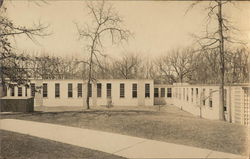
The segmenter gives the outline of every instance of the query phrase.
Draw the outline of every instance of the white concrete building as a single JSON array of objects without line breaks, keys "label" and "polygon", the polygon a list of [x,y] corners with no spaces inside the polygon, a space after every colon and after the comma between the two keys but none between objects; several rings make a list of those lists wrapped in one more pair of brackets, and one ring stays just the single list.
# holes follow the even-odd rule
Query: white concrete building
[{"label": "white concrete building", "polygon": [[[87,81],[79,80],[31,80],[31,88],[19,87],[9,88],[7,91],[7,95],[12,96],[34,96],[35,102],[35,106],[86,106],[87,90]],[[153,106],[153,80],[136,80],[128,79],[126,80],[112,79],[110,80],[99,80],[91,84],[91,91],[89,92],[90,98],[90,106],[98,106],[107,105],[108,101],[111,99],[113,106]]]},{"label": "white concrete building", "polygon": [[[183,110],[203,118],[215,120],[219,120],[219,85],[191,85],[187,83],[177,83],[173,85],[158,84],[154,84],[153,80],[120,79],[112,79],[110,80],[99,80],[91,84],[90,99],[90,106],[107,106],[111,98],[112,106],[152,106],[155,104],[163,104],[162,100],[164,100],[166,104],[171,104],[178,107]],[[7,92],[7,96],[22,97],[27,96],[25,97],[33,96],[34,100],[35,106],[46,106],[50,107],[61,106],[86,106],[87,88],[87,81],[79,80],[31,80],[31,86],[28,88],[24,87],[8,87]],[[225,104],[224,108],[225,114],[225,118],[230,122],[237,123],[245,125],[249,125],[249,121],[250,111],[249,107],[250,99],[250,88],[249,84],[233,84],[235,85],[225,86]]]},{"label": "white concrete building", "polygon": [[[154,97],[156,102],[158,98],[165,99],[167,104],[172,104],[178,107],[183,110],[206,119],[219,120],[219,85],[190,85],[186,83],[179,83],[172,85],[155,85],[154,89],[155,89]],[[229,86],[229,85],[225,86],[225,99],[224,112],[226,120],[230,122],[246,125],[249,125],[250,108],[250,88],[249,84],[234,84]]]}]

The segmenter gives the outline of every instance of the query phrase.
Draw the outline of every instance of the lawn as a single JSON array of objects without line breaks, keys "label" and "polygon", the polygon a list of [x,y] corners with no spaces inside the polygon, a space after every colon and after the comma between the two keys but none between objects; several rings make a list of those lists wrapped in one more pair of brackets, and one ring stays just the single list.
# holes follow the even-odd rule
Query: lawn
[{"label": "lawn", "polygon": [[81,111],[74,109],[74,111],[69,111],[65,108],[62,109],[65,111],[57,111],[55,107],[53,110],[58,112],[37,112],[33,113],[3,114],[0,118],[12,118],[19,119],[66,125],[75,127],[86,128],[118,133],[128,135],[151,139],[192,146],[237,154],[247,155],[247,147],[246,143],[247,133],[247,128],[243,126],[224,122],[201,119],[172,106],[166,106],[159,111],[152,107],[129,107],[129,109],[125,107],[105,108],[96,108],[89,110],[83,110]]},{"label": "lawn", "polygon": [[121,157],[102,152],[79,147],[48,140],[38,138],[27,135],[20,134],[2,130],[0,131],[1,135],[1,147],[0,158],[5,159],[25,159],[29,158],[36,159],[50,159],[48,158],[55,159],[55,158],[62,159],[81,159],[96,159],[100,158],[105,159],[123,159],[123,157]]}]

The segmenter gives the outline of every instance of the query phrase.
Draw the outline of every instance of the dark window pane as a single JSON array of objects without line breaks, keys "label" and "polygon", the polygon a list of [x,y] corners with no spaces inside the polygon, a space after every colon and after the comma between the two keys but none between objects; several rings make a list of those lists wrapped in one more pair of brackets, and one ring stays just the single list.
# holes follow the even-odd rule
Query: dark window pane
[{"label": "dark window pane", "polygon": [[48,88],[47,83],[43,83],[43,97],[48,97]]},{"label": "dark window pane", "polygon": [[68,86],[68,97],[71,98],[73,97],[73,87],[72,83],[69,83]]},{"label": "dark window pane", "polygon": [[159,88],[154,88],[154,97],[159,97]]},{"label": "dark window pane", "polygon": [[22,87],[18,87],[18,96],[22,96]]},{"label": "dark window pane", "polygon": [[102,95],[102,84],[101,83],[97,83],[97,97],[101,97]]},{"label": "dark window pane", "polygon": [[35,95],[35,83],[31,83],[31,96],[34,97]]},{"label": "dark window pane", "polygon": [[145,97],[150,97],[150,84],[145,84]]},{"label": "dark window pane", "polygon": [[55,85],[55,97],[58,98],[60,97],[60,85],[61,84],[57,83]]},{"label": "dark window pane", "polygon": [[161,97],[165,97],[165,88],[161,88]]},{"label": "dark window pane", "polygon": [[172,88],[167,88],[167,97],[170,98],[172,97]]},{"label": "dark window pane", "polygon": [[77,93],[78,91],[77,96],[78,97],[82,97],[82,83],[78,83],[77,88]]},{"label": "dark window pane", "polygon": [[89,84],[88,87],[88,96],[91,97],[92,97],[92,84]]},{"label": "dark window pane", "polygon": [[111,98],[112,94],[111,92],[112,88],[112,87],[111,83],[107,83],[107,97],[110,98]]},{"label": "dark window pane", "polygon": [[120,86],[120,98],[124,98],[125,96],[125,87],[124,83],[121,83]]},{"label": "dark window pane", "polygon": [[133,98],[137,98],[137,84],[133,84],[132,87],[132,96]]}]

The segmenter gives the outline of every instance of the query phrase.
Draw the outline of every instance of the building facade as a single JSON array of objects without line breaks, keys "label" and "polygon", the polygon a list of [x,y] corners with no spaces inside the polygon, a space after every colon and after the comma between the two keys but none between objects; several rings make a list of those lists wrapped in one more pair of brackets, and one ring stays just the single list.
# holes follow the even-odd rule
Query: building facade
[{"label": "building facade", "polygon": [[[79,80],[31,80],[29,88],[23,86],[17,87],[10,87],[7,91],[7,95],[12,96],[20,97],[21,96],[29,96],[34,97],[35,106],[86,106],[87,90],[87,81]],[[90,106],[104,106],[108,104],[112,104],[114,106],[153,106],[153,86],[154,88],[153,80],[134,80],[130,79],[124,80],[115,79],[113,80],[100,80],[91,83],[89,95],[90,99]]]},{"label": "building facade", "polygon": [[[202,118],[210,119],[215,120],[219,120],[219,103],[220,99],[219,92],[219,85],[192,85],[185,83],[177,83],[173,85],[155,85],[154,89],[154,93],[155,101],[160,99],[164,99],[167,104],[171,104],[180,108],[180,109],[191,113]],[[225,95],[224,102],[224,111],[225,117],[227,121],[244,125],[249,125],[250,105],[250,88],[249,84],[234,84],[229,86],[229,85],[225,86],[224,91]]]},{"label": "building facade", "polygon": [[[154,84],[153,80],[119,79],[113,79],[109,80],[100,80],[91,83],[89,95],[90,97],[90,106],[105,106],[109,105],[118,106],[151,106],[156,105],[171,104],[179,108],[184,111],[186,111],[202,118],[214,120],[219,120],[219,103],[220,99],[219,92],[219,85],[191,85],[187,83],[176,83],[172,85],[158,84]],[[34,102],[35,106],[46,106],[50,107],[61,106],[86,106],[87,90],[87,81],[79,80],[31,80],[29,87],[19,86],[14,86],[16,87],[9,86],[7,90],[7,96],[14,97],[34,97]],[[249,119],[250,111],[249,107],[250,99],[250,88],[249,84],[235,84],[225,86],[224,112],[226,120],[230,122],[246,125],[249,125]]]}]

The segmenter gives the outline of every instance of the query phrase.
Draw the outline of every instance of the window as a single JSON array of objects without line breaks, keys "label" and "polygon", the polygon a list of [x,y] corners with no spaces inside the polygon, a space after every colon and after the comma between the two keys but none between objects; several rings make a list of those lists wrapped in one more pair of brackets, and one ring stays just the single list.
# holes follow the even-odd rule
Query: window
[{"label": "window", "polygon": [[132,96],[133,98],[137,98],[137,84],[132,84]]},{"label": "window", "polygon": [[203,102],[204,107],[206,103],[205,98],[205,91],[207,90],[203,89],[202,91],[202,95],[203,101],[202,99]]},{"label": "window", "polygon": [[185,90],[185,88],[183,88],[183,99],[184,101],[186,96],[184,95],[186,95]]},{"label": "window", "polygon": [[165,97],[165,88],[161,88],[161,97]]},{"label": "window", "polygon": [[28,91],[28,87],[26,85],[25,87],[25,96],[27,96]]},{"label": "window", "polygon": [[159,88],[154,88],[154,97],[159,97]]},{"label": "window", "polygon": [[198,105],[200,103],[199,94],[198,88],[196,88],[196,104]]},{"label": "window", "polygon": [[22,96],[22,87],[18,87],[18,96]]},{"label": "window", "polygon": [[213,106],[212,103],[213,105],[212,100],[212,89],[209,89],[209,107],[211,107]]},{"label": "window", "polygon": [[189,98],[189,89],[187,87],[187,93],[186,91],[187,96],[186,97],[188,102]]},{"label": "window", "polygon": [[47,83],[43,83],[43,97],[48,97],[48,88]]},{"label": "window", "polygon": [[224,89],[224,111],[227,111],[227,91],[228,90]]},{"label": "window", "polygon": [[15,96],[15,89],[14,85],[10,85],[10,96]]},{"label": "window", "polygon": [[120,83],[120,98],[124,98],[125,96],[125,84],[124,83]]},{"label": "window", "polygon": [[60,84],[59,83],[55,83],[55,97],[58,98],[60,97]]},{"label": "window", "polygon": [[68,97],[71,98],[73,97],[73,84],[72,83],[68,83]]},{"label": "window", "polygon": [[101,97],[102,95],[102,84],[101,83],[97,83],[97,97]]},{"label": "window", "polygon": [[82,97],[82,83],[78,83],[77,86],[77,93],[78,91],[77,96],[78,97]]},{"label": "window", "polygon": [[145,97],[150,97],[150,84],[145,84]]},{"label": "window", "polygon": [[191,102],[193,102],[193,94],[194,90],[195,89],[191,88]]},{"label": "window", "polygon": [[177,98],[177,88],[175,88],[174,91],[175,91],[174,94],[175,98]]},{"label": "window", "polygon": [[31,83],[31,96],[34,97],[35,95],[35,83]]},{"label": "window", "polygon": [[167,97],[170,98],[172,97],[172,88],[167,88]]},{"label": "window", "polygon": [[112,87],[111,83],[107,83],[107,98],[111,98],[111,91]]},{"label": "window", "polygon": [[179,88],[178,90],[179,96],[180,101],[182,98],[181,88]]},{"label": "window", "polygon": [[88,96],[91,97],[92,97],[92,84],[90,82],[88,85]]}]

